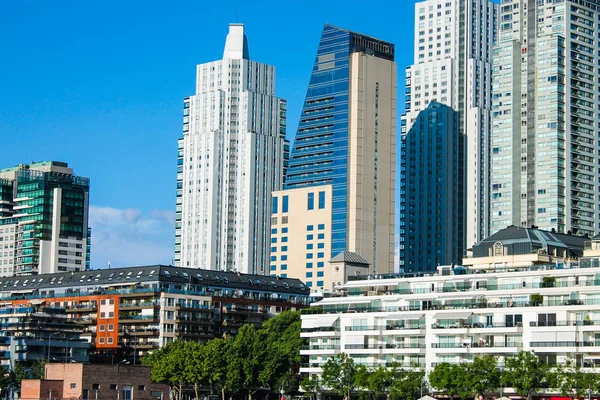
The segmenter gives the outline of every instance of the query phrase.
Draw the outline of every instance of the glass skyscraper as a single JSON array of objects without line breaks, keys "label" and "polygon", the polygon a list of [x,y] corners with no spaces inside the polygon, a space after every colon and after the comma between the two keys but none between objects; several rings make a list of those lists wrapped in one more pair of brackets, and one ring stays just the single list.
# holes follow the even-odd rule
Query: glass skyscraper
[{"label": "glass skyscraper", "polygon": [[7,255],[0,254],[0,272],[1,276],[25,275],[66,271],[81,271],[89,268],[89,243],[91,236],[88,224],[89,190],[89,179],[75,175],[65,162],[48,161],[19,166],[0,170],[0,237],[5,249],[9,250]]},{"label": "glass skyscraper", "polygon": [[[389,273],[393,268],[396,122],[396,66],[394,62],[394,44],[326,24],[323,30],[305,99],[284,185],[285,190],[274,194],[290,200],[290,210],[288,215],[278,210],[281,216],[273,219],[273,234],[280,234],[282,229],[289,233],[289,244],[281,247],[292,253],[295,247],[305,256],[290,263],[287,254],[271,254],[271,274],[280,273],[298,277],[312,284],[313,271],[303,272],[314,264],[323,266],[332,257],[343,252],[356,252],[369,261],[373,270]],[[323,243],[304,243],[314,235],[310,233],[313,224],[309,220],[322,227]],[[319,279],[311,287],[328,286],[325,279]],[[314,244],[317,258],[313,263],[311,250]],[[326,273],[317,271],[316,277],[326,278]],[[272,243],[272,250],[280,251],[276,243]],[[303,228],[294,234],[290,231],[300,226]],[[319,212],[320,216],[315,219],[313,213]]]}]

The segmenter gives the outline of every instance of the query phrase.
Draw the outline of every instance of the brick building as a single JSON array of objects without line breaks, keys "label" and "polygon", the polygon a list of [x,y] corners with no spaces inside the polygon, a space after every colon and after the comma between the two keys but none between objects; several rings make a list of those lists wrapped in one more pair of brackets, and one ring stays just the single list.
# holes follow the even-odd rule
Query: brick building
[{"label": "brick building", "polygon": [[46,379],[40,380],[23,380],[21,387],[21,399],[103,399],[144,400],[169,399],[169,389],[167,385],[151,383],[151,368],[149,367],[119,364],[115,365],[101,365],[74,363],[53,363],[46,365]]}]

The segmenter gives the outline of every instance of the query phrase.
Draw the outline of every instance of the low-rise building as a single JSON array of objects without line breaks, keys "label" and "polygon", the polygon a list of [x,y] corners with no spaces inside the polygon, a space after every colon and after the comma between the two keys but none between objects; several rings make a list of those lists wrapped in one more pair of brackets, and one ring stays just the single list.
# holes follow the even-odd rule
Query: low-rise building
[{"label": "low-rise building", "polygon": [[151,368],[149,367],[120,364],[114,365],[99,365],[75,363],[52,363],[45,366],[45,380],[33,379],[23,380],[21,386],[21,399],[88,399],[159,400],[169,399],[169,386],[162,384],[155,384],[151,382]]},{"label": "low-rise building", "polygon": [[81,337],[90,343],[90,361],[115,363],[125,359],[136,364],[145,353],[176,339],[205,341],[228,334],[235,334],[243,324],[261,325],[266,319],[283,311],[300,309],[308,305],[310,291],[300,280],[229,272],[204,270],[156,265],[150,266],[6,278],[0,279],[0,301],[12,307],[28,307],[35,304],[66,309],[67,321],[74,322],[82,327]]},{"label": "low-rise building", "polygon": [[30,365],[37,361],[88,362],[89,342],[79,338],[84,329],[75,323],[68,320],[65,309],[47,307],[40,304],[31,304],[27,306],[0,306],[0,326],[2,330],[0,334],[0,365],[13,369],[16,362],[24,363]]},{"label": "low-rise building", "polygon": [[[438,267],[436,273],[411,277],[385,276],[356,277],[337,287],[340,296],[327,298],[313,304],[312,308],[303,311],[301,335],[310,342],[300,353],[307,358],[300,372],[320,374],[323,363],[332,355],[343,352],[352,357],[356,363],[374,367],[397,363],[405,367],[418,367],[430,371],[440,362],[459,363],[472,361],[475,356],[491,354],[499,357],[500,362],[522,350],[533,351],[544,361],[558,364],[570,358],[583,368],[600,368],[600,266],[598,262],[599,236],[592,239],[555,236],[524,230],[530,237],[507,235],[503,238],[496,237],[490,248],[502,247],[521,261],[513,263],[504,260],[510,253],[496,255],[504,261],[491,261],[488,254],[480,255],[486,262],[473,261],[472,265]],[[542,256],[536,247],[538,242],[552,257],[549,263],[523,261],[518,257],[526,253]],[[584,240],[588,240],[585,252],[576,250]]]}]

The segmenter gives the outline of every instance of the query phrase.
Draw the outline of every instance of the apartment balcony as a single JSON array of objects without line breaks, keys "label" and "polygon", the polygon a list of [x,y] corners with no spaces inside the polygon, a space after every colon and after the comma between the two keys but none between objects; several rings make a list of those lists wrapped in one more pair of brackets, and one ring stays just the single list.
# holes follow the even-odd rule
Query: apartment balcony
[{"label": "apartment balcony", "polygon": [[485,354],[510,353],[512,354],[517,353],[523,349],[523,343],[476,343],[464,342],[462,343],[433,343],[431,346],[437,354],[472,354],[470,353]]},{"label": "apartment balcony", "polygon": [[549,352],[553,353],[557,352],[564,353],[577,353],[583,351],[590,353],[596,353],[600,352],[600,341],[541,341],[539,342],[530,342],[530,348],[537,353],[544,353]]},{"label": "apartment balcony", "polygon": [[325,327],[301,328],[301,337],[309,338],[314,337],[340,337],[340,329],[332,326],[323,326]]},{"label": "apartment balcony", "polygon": [[343,351],[349,354],[366,355],[376,355],[399,354],[425,354],[426,345],[423,343],[388,343],[384,344],[371,344],[367,345],[363,344],[346,344]]},{"label": "apartment balcony", "polygon": [[340,345],[312,345],[310,346],[302,346],[300,350],[300,354],[309,356],[312,355],[334,355],[340,351]]},{"label": "apartment balcony", "polygon": [[144,301],[140,302],[128,302],[120,303],[119,305],[119,309],[122,310],[133,310],[147,308],[152,308],[158,305],[158,304],[152,301]]}]

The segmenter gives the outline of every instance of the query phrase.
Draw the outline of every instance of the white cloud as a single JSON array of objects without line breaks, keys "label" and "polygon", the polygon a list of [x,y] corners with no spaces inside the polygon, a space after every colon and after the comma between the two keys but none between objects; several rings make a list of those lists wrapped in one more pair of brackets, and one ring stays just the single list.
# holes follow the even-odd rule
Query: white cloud
[{"label": "white cloud", "polygon": [[153,210],[147,213],[135,208],[123,209],[95,206],[91,205],[89,209],[89,222],[92,232],[91,265],[93,269],[106,268],[109,261],[112,267],[117,267],[158,264],[170,264],[173,258],[174,246],[174,232],[175,212],[160,210]]}]

